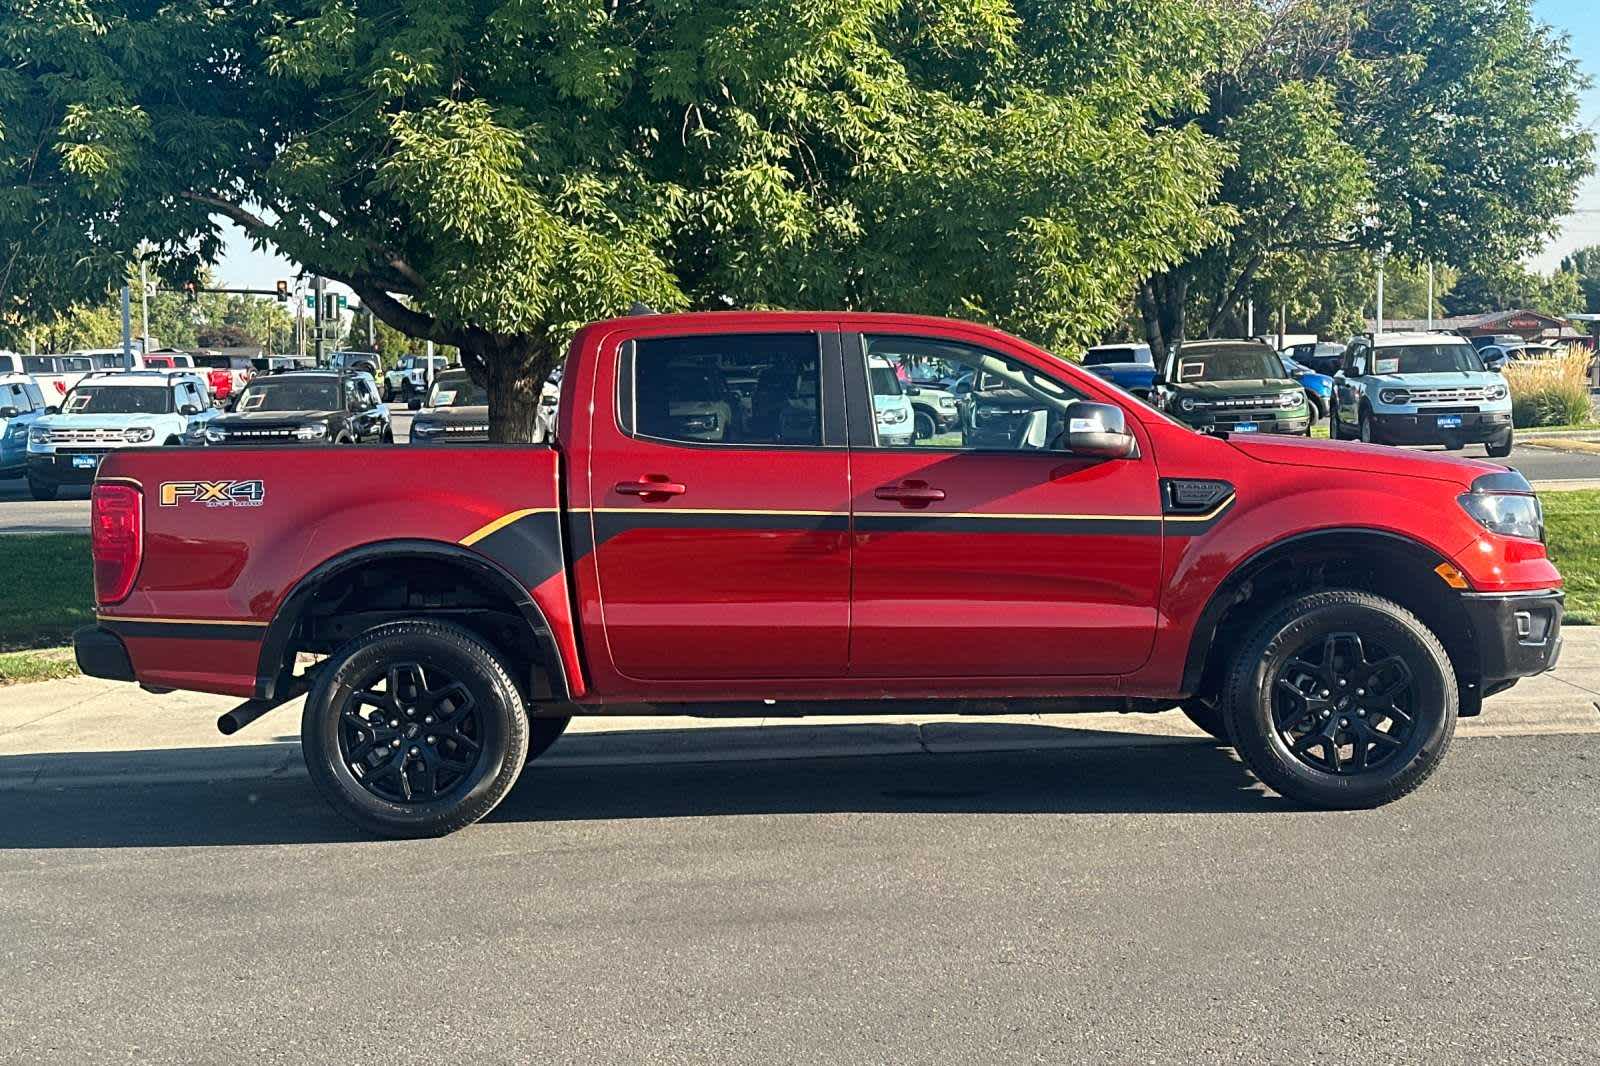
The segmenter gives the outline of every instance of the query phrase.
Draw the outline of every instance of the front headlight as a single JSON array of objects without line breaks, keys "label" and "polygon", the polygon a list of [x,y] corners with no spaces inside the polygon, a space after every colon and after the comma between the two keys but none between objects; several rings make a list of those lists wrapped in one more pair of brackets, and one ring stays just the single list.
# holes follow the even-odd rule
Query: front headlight
[{"label": "front headlight", "polygon": [[48,446],[50,435],[48,428],[35,427],[30,430],[28,436],[29,446],[40,448]]},{"label": "front headlight", "polygon": [[140,428],[130,428],[124,431],[123,438],[128,444],[136,444],[145,443],[153,440],[155,433],[153,428],[144,427]]},{"label": "front headlight", "polygon": [[1279,398],[1279,405],[1285,407],[1295,407],[1300,405],[1304,401],[1305,394],[1303,389],[1296,389],[1283,392]]},{"label": "front headlight", "polygon": [[941,409],[950,410],[955,410],[957,406],[955,399],[949,396],[945,396],[938,399],[938,405]]},{"label": "front headlight", "polygon": [[1536,496],[1488,493],[1467,493],[1458,498],[1461,506],[1475,521],[1489,531],[1505,536],[1543,540],[1542,508]]},{"label": "front headlight", "polygon": [[216,427],[209,427],[204,430],[203,435],[204,439],[209,443],[222,443],[226,438],[226,434],[223,429]]},{"label": "front headlight", "polygon": [[1190,397],[1184,397],[1179,400],[1179,405],[1182,410],[1188,412],[1192,412],[1197,406],[1196,401]]},{"label": "front headlight", "polygon": [[310,441],[319,440],[325,437],[327,433],[327,428],[325,424],[315,424],[298,427],[293,434],[298,441]]},{"label": "front headlight", "polygon": [[1410,399],[1409,391],[1404,389],[1384,389],[1379,392],[1380,401],[1386,404],[1407,404]]},{"label": "front headlight", "polygon": [[903,409],[899,408],[877,412],[877,420],[879,424],[890,425],[900,424],[908,421],[908,413]]},{"label": "front headlight", "polygon": [[1508,387],[1502,384],[1490,386],[1486,393],[1487,399],[1494,401],[1505,399],[1509,395]]},{"label": "front headlight", "polygon": [[432,436],[444,432],[445,427],[441,424],[421,423],[422,424],[414,423],[411,429],[412,434],[418,436]]}]

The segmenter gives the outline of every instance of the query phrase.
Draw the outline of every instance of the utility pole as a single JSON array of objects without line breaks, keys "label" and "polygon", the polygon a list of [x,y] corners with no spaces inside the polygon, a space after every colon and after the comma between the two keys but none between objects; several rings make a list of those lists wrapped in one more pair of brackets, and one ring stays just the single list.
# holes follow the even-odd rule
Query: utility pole
[{"label": "utility pole", "polygon": [[319,366],[323,365],[323,298],[325,283],[324,278],[319,275],[313,278],[313,286],[315,301],[313,322],[314,328],[314,345],[315,363]]},{"label": "utility pole", "polygon": [[1380,261],[1377,278],[1377,307],[1375,335],[1381,335],[1384,330],[1385,302],[1385,271],[1382,262]]},{"label": "utility pole", "polygon": [[1434,328],[1434,306],[1435,278],[1434,267],[1430,260],[1427,269],[1427,329],[1431,332]]},{"label": "utility pole", "polygon": [[121,315],[122,337],[123,369],[128,370],[133,369],[132,356],[131,327],[131,300],[129,287],[125,284],[121,290]]},{"label": "utility pole", "polygon": [[150,349],[149,322],[149,286],[146,261],[141,256],[140,263],[141,303],[141,327],[142,347],[144,352],[148,353]]}]

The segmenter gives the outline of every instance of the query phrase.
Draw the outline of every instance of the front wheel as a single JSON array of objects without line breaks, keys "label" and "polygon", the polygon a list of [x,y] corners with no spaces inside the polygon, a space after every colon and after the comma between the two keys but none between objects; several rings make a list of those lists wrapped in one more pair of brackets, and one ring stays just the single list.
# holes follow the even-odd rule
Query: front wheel
[{"label": "front wheel", "polygon": [[1505,436],[1503,443],[1499,442],[1491,442],[1486,445],[1486,452],[1489,457],[1498,458],[1508,457],[1512,452],[1514,443],[1513,434],[1509,431]]},{"label": "front wheel", "polygon": [[914,414],[914,426],[915,440],[925,440],[934,436],[936,432],[935,422],[931,415],[924,412],[919,411]]},{"label": "front wheel", "polygon": [[1359,439],[1364,443],[1372,444],[1376,443],[1372,418],[1368,413],[1362,412],[1359,417]]},{"label": "front wheel", "polygon": [[302,746],[306,765],[317,788],[342,816],[371,833],[393,837],[442,836],[476,822],[496,807],[515,782],[528,756],[529,728],[523,699],[502,662],[475,635],[454,625],[418,620],[379,625],[342,647],[320,668],[302,716]]},{"label": "front wheel", "polygon": [[1453,668],[1438,638],[1413,614],[1392,601],[1357,590],[1330,590],[1297,597],[1265,619],[1242,645],[1231,669],[1222,703],[1234,745],[1258,778],[1284,796],[1317,807],[1343,809],[1375,807],[1396,800],[1418,787],[1438,766],[1455,732],[1459,697]]}]

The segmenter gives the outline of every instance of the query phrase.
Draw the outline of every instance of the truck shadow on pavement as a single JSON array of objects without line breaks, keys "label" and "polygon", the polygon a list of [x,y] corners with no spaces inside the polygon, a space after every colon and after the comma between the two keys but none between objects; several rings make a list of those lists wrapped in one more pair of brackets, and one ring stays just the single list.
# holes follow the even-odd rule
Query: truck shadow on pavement
[{"label": "truck shadow on pavement", "polygon": [[[581,734],[561,741],[581,753],[534,763],[485,824],[502,828],[529,823],[651,818],[669,819],[782,814],[1016,814],[1020,815],[1221,814],[1294,812],[1304,809],[1262,790],[1230,749],[1202,740],[1130,737],[1122,744],[1027,750],[1038,727],[972,723],[963,727],[1000,750],[739,759],[601,763],[602,736]],[[373,839],[346,824],[320,799],[303,772],[295,743],[252,746],[0,757],[0,849],[152,847],[355,842]],[[672,743],[673,729],[631,735],[629,744]]]}]

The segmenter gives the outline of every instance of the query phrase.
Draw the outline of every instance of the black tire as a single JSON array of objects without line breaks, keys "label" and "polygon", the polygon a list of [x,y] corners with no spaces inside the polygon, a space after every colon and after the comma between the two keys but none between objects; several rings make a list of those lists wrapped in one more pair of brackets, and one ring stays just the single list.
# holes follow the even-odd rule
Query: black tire
[{"label": "black tire", "polygon": [[1329,415],[1329,433],[1330,439],[1338,441],[1345,439],[1342,429],[1342,424],[1338,416],[1338,411],[1336,406]]},{"label": "black tire", "polygon": [[496,807],[515,783],[527,758],[530,728],[522,698],[504,665],[477,637],[458,626],[423,620],[388,623],[371,629],[343,646],[321,667],[302,716],[302,751],[312,781],[337,812],[360,828],[381,836],[411,838],[445,835],[478,821]]},{"label": "black tire", "polygon": [[525,761],[530,763],[549,750],[564,733],[570,724],[571,716],[555,718],[530,718],[529,723],[529,745]]},{"label": "black tire", "polygon": [[408,402],[414,395],[416,391],[415,387],[411,381],[407,378],[402,380],[400,394],[403,401]]},{"label": "black tire", "polygon": [[[1410,612],[1389,600],[1356,590],[1330,590],[1297,597],[1271,613],[1244,642],[1230,671],[1222,702],[1235,748],[1260,780],[1286,797],[1311,806],[1334,809],[1370,808],[1391,802],[1413,791],[1434,771],[1448,748],[1456,727],[1459,696],[1453,667],[1437,637]],[[1321,649],[1321,656],[1313,665],[1307,649]]]},{"label": "black tire", "polygon": [[1514,445],[1514,434],[1508,431],[1502,444],[1493,442],[1486,444],[1486,452],[1489,457],[1498,458],[1505,458],[1510,455]]},{"label": "black tire", "polygon": [[1192,697],[1179,704],[1179,709],[1195,726],[1221,742],[1231,744],[1232,742],[1228,735],[1225,717],[1219,705],[1215,701]]},{"label": "black tire", "polygon": [[1359,414],[1358,433],[1358,439],[1364,443],[1373,444],[1379,443],[1369,412],[1363,411]]},{"label": "black tire", "polygon": [[55,501],[59,493],[59,484],[43,482],[28,476],[27,481],[30,494],[34,500],[44,502]]},{"label": "black tire", "polygon": [[932,416],[918,409],[914,414],[914,439],[923,440],[931,438],[936,432],[936,423]]}]

